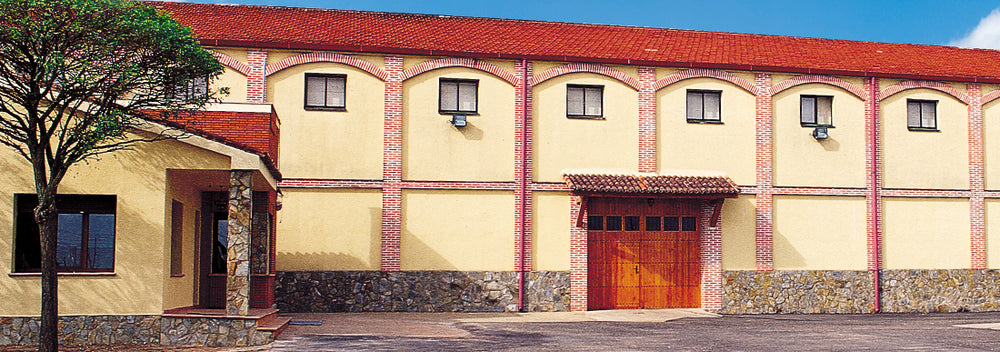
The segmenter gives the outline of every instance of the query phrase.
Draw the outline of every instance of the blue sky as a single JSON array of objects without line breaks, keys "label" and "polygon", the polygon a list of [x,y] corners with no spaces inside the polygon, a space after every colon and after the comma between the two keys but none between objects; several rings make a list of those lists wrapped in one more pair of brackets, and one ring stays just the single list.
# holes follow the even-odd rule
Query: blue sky
[{"label": "blue sky", "polygon": [[933,0],[909,1],[845,0],[823,1],[738,1],[734,0],[672,1],[595,0],[555,1],[502,0],[498,1],[462,0],[389,1],[385,0],[340,1],[326,0],[192,0],[197,2],[249,4],[455,15],[641,26],[843,39],[870,41],[1000,48],[1000,9],[1000,3],[993,1],[961,1]]}]

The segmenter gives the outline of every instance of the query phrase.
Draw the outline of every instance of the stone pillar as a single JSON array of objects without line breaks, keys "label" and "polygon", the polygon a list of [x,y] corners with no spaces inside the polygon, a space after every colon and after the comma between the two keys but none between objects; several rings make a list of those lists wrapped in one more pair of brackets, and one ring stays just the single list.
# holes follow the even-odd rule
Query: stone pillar
[{"label": "stone pillar", "polygon": [[250,282],[249,261],[251,230],[252,192],[252,171],[246,170],[232,170],[230,180],[228,219],[227,287],[226,292],[226,315],[247,315],[249,308],[249,286]]}]

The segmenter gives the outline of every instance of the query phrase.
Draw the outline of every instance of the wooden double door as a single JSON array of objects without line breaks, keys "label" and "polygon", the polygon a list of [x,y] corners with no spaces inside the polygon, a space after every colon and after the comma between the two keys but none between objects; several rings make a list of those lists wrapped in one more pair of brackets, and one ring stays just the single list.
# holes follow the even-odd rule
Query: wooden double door
[{"label": "wooden double door", "polygon": [[612,198],[614,197],[588,199],[588,304],[590,309],[690,308],[700,307],[700,237],[699,224],[700,204],[698,200],[680,199]]}]

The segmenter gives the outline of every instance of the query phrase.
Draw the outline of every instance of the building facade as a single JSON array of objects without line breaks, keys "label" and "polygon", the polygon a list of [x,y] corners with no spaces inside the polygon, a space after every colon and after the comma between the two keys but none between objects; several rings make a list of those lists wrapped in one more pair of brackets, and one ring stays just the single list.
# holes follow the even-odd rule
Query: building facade
[{"label": "building facade", "polygon": [[[234,5],[151,3],[191,28],[227,69],[213,87],[229,87],[222,114],[202,125],[207,135],[261,144],[277,163],[253,173],[265,215],[252,217],[275,227],[261,252],[248,256],[260,261],[261,305],[294,312],[367,311],[555,311],[601,309],[693,307],[724,313],[833,313],[991,311],[1000,310],[1000,224],[1000,176],[1000,151],[991,141],[1000,140],[1000,52],[944,47],[561,23]],[[200,242],[235,211],[212,211],[240,169],[217,155],[179,142],[115,156],[79,171],[64,187],[64,193],[117,195],[114,275],[65,275],[61,289],[64,314],[169,316],[178,309],[240,306],[204,297],[213,287],[211,245]],[[0,287],[20,304],[0,306],[0,316],[20,318],[37,314],[38,284],[18,273],[15,217],[9,212],[0,235],[0,255],[10,255]],[[15,211],[19,193],[30,193],[27,172],[8,172],[3,202]],[[178,223],[184,255],[177,273],[171,270],[171,229],[176,211],[186,214]],[[249,108],[267,110],[263,125],[239,112]],[[141,246],[132,233],[154,233],[156,246]],[[8,170],[25,169],[12,157],[3,158]],[[138,179],[152,193],[131,195]],[[100,174],[123,179],[110,185]]]}]

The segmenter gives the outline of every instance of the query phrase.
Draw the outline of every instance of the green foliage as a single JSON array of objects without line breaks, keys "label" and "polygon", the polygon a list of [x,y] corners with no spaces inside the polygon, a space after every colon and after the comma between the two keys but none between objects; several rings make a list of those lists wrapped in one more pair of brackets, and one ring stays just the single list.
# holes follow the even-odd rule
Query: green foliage
[{"label": "green foliage", "polygon": [[[222,67],[212,55],[200,46],[190,30],[155,9],[136,2],[119,0],[0,0],[0,143],[13,148],[30,161],[36,151],[47,155],[49,166],[67,166],[95,155],[124,148],[137,140],[130,140],[125,132],[143,123],[151,111],[176,113],[200,108],[213,99],[214,93],[178,94],[178,87],[184,87],[194,79],[213,78],[222,73]],[[51,150],[47,153],[43,150],[47,145]]]}]

